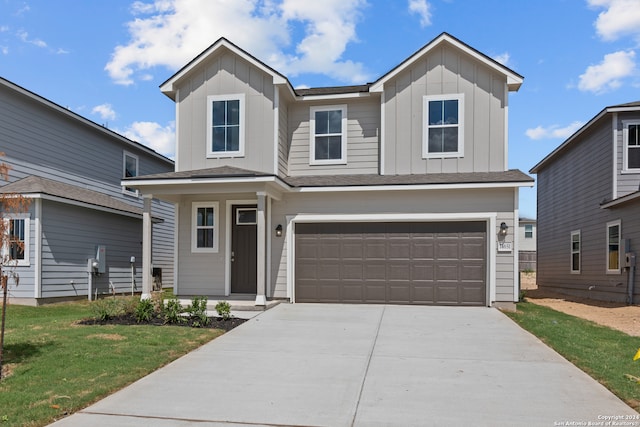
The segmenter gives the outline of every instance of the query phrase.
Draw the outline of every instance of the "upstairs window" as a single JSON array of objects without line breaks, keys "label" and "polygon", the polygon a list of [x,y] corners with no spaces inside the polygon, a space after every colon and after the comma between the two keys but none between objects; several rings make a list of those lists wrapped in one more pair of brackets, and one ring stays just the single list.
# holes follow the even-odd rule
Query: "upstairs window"
[{"label": "upstairs window", "polygon": [[620,273],[620,249],[621,227],[621,221],[615,221],[613,222],[607,223],[607,273]]},{"label": "upstairs window", "polygon": [[462,157],[464,144],[464,98],[463,94],[449,95],[425,96],[423,108],[423,158]]},{"label": "upstairs window", "polygon": [[6,264],[10,265],[27,266],[29,265],[29,218],[17,218],[13,219],[5,219],[5,232],[7,236],[6,245],[2,249],[2,257]]},{"label": "upstairs window", "polygon": [[207,138],[208,143],[207,154],[210,157],[240,157],[244,155],[244,94],[236,94],[238,95],[210,96],[207,98],[208,102],[207,115],[208,119]]},{"label": "upstairs window", "polygon": [[527,238],[533,238],[533,225],[531,224],[525,224],[524,227],[524,237]]},{"label": "upstairs window", "polygon": [[[125,151],[123,155],[123,177],[125,178],[138,177],[138,167],[139,161],[138,156],[131,153]],[[123,190],[126,194],[127,193],[134,195],[139,195],[136,189],[128,187],[124,187]]]},{"label": "upstairs window", "polygon": [[339,105],[341,106],[312,107],[310,111],[310,164],[314,165],[325,164],[346,164],[347,126],[347,105]]},{"label": "upstairs window", "polygon": [[581,235],[580,231],[572,231],[571,234],[571,273],[580,273],[581,253]]},{"label": "upstairs window", "polygon": [[625,156],[625,162],[624,169],[627,170],[640,171],[640,122],[624,122],[623,129],[623,133]]}]

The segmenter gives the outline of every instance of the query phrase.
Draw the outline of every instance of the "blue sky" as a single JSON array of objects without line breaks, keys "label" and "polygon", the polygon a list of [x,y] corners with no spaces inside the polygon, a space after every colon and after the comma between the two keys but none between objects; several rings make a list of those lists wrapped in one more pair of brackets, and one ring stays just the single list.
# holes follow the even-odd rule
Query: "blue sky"
[{"label": "blue sky", "polygon": [[[320,0],[140,0],[0,0],[0,76],[5,78],[94,121],[141,142],[170,157],[173,153],[174,103],[159,92],[158,85],[222,35],[289,77],[295,87],[360,84],[375,80],[444,31],[510,67],[526,78],[519,92],[510,95],[509,167],[527,171],[605,106],[640,100],[640,0]],[[521,189],[520,216],[535,217],[535,189]]]}]

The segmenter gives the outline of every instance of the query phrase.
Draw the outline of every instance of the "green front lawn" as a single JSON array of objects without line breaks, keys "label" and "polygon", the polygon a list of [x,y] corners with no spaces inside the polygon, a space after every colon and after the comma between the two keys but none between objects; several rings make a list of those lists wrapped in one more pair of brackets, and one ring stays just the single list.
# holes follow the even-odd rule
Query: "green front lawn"
[{"label": "green front lawn", "polygon": [[640,345],[640,338],[630,336],[622,332],[562,313],[546,307],[527,302],[517,304],[517,313],[505,313],[522,327],[536,336],[568,360],[601,383],[636,410],[640,410],[640,384],[629,379],[625,374],[640,377],[640,361],[632,361]]},{"label": "green front lawn", "polygon": [[45,425],[66,414],[74,412],[129,384],[220,335],[223,331],[212,329],[197,329],[177,326],[117,325],[79,325],[76,321],[93,316],[88,302],[75,302],[38,307],[8,306],[6,317],[4,366],[9,372],[0,382],[0,425],[40,426]]}]

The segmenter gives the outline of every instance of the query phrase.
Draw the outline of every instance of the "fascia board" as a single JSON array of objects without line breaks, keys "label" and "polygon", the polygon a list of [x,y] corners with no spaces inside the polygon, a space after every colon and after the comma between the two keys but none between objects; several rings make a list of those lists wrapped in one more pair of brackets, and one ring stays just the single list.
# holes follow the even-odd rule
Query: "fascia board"
[{"label": "fascia board", "polygon": [[405,191],[428,190],[444,190],[473,189],[485,189],[525,187],[533,187],[535,182],[507,182],[503,183],[498,183],[484,184],[480,183],[474,184],[435,184],[415,185],[411,184],[403,185],[389,185],[367,186],[354,186],[332,187],[296,187],[290,191],[295,192],[307,193],[316,192],[352,192],[375,191]]}]

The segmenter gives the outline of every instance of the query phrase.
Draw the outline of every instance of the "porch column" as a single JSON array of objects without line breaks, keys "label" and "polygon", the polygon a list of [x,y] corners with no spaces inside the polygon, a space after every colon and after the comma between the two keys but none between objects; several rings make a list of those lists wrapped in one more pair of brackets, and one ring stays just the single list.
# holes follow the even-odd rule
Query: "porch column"
[{"label": "porch column", "polygon": [[152,195],[144,195],[143,200],[144,204],[143,209],[143,231],[142,235],[143,239],[142,246],[142,292],[141,299],[151,299],[152,283],[152,273],[151,269],[152,259],[152,231],[151,208]]},{"label": "porch column", "polygon": [[266,197],[267,197],[265,193],[258,193],[257,196],[257,288],[255,305],[260,306],[266,306],[266,275],[265,271],[266,263]]}]

